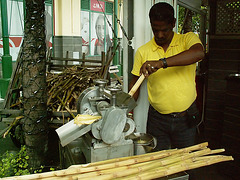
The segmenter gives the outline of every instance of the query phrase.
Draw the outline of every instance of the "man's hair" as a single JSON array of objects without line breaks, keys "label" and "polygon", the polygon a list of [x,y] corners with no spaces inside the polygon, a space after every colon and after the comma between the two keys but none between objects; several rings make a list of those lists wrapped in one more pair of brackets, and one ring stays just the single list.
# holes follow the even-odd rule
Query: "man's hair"
[{"label": "man's hair", "polygon": [[149,12],[149,15],[150,21],[154,20],[167,22],[168,23],[170,24],[174,22],[174,9],[170,4],[163,2],[159,2],[161,3],[157,3],[152,6]]}]

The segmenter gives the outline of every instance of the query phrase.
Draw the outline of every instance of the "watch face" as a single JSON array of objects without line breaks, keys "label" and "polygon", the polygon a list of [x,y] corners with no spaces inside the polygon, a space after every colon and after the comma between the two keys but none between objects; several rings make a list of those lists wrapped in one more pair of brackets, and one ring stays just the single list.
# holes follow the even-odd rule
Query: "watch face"
[{"label": "watch face", "polygon": [[166,58],[162,58],[160,59],[163,63],[163,68],[167,68],[168,67],[167,63]]}]

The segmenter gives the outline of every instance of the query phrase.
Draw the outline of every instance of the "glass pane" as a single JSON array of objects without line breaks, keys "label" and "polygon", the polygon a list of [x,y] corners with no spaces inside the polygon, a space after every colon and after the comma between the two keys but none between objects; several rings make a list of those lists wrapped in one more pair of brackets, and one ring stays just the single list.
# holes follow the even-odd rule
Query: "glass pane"
[{"label": "glass pane", "polygon": [[105,42],[105,19],[103,14],[97,13],[92,13],[91,20],[91,55],[101,55],[101,52],[104,51],[105,51],[104,40]]},{"label": "glass pane", "polygon": [[83,11],[81,11],[81,28],[82,44],[82,53],[85,53],[85,55],[89,55],[90,51],[89,42],[89,34],[90,36],[89,31],[89,12]]}]

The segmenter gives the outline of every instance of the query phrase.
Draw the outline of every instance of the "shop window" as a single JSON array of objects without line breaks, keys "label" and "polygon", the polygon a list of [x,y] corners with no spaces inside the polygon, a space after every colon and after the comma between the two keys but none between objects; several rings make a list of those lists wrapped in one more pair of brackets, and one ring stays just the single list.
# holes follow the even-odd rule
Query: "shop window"
[{"label": "shop window", "polygon": [[88,56],[100,56],[102,51],[107,52],[112,45],[112,27],[111,29],[113,22],[113,3],[111,2],[102,1],[98,0],[81,0],[81,25],[82,47],[82,52],[86,54]]}]

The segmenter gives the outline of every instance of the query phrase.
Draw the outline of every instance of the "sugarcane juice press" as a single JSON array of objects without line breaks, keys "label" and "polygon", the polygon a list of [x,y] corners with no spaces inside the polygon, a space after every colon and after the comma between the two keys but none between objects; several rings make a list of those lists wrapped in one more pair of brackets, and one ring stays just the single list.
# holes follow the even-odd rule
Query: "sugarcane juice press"
[{"label": "sugarcane juice press", "polygon": [[[118,104],[119,93],[122,92],[120,87],[116,86],[107,86],[108,81],[103,79],[94,80],[95,86],[85,89],[80,96],[77,103],[77,110],[78,114],[87,114],[95,116],[100,116],[102,118],[88,125],[76,125],[73,120],[62,126],[56,130],[60,139],[61,145],[69,149],[68,158],[73,161],[70,165],[74,163],[81,163],[81,161],[76,160],[78,153],[82,153],[87,163],[99,161],[114,158],[130,156],[145,153],[145,147],[152,148],[155,146],[155,142],[152,136],[141,133],[135,133],[135,124],[133,120],[127,116],[128,112],[133,109],[134,103],[127,106],[123,104]],[[138,146],[137,149],[134,143],[139,137],[147,139],[145,145],[147,146]]]}]

